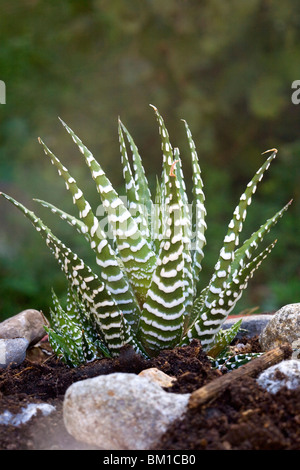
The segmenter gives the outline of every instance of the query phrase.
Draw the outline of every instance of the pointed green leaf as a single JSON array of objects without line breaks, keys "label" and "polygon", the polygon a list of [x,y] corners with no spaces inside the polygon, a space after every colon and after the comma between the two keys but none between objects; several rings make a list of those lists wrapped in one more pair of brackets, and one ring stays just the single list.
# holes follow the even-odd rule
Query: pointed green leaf
[{"label": "pointed green leaf", "polygon": [[51,210],[52,213],[57,214],[58,214],[61,219],[67,221],[68,224],[76,229],[78,233],[83,234],[81,233],[85,233],[85,224],[74,216],[70,214],[69,214],[53,205],[50,203],[43,200],[37,199],[35,197],[34,201],[39,203],[40,204],[44,207]]},{"label": "pointed green leaf", "polygon": [[195,144],[193,140],[191,132],[187,123],[183,120],[185,127],[188,140],[191,157],[193,176],[193,187],[192,216],[192,232],[194,236],[192,240],[193,260],[193,267],[194,275],[197,279],[202,268],[201,263],[204,256],[203,249],[206,243],[205,233],[207,226],[205,220],[206,215],[205,202],[205,197],[203,189],[203,185],[198,157]]},{"label": "pointed green leaf", "polygon": [[159,350],[175,346],[181,338],[185,308],[184,281],[185,280],[183,250],[184,250],[182,209],[178,195],[178,189],[176,185],[176,178],[172,178],[171,183],[171,188],[167,187],[167,196],[169,212],[167,219],[167,229],[160,250],[158,257],[156,270],[155,270],[142,313],[139,331],[141,341],[149,353],[152,354]]},{"label": "pointed green leaf", "polygon": [[108,219],[116,239],[119,253],[132,284],[134,290],[141,304],[143,303],[147,293],[156,261],[155,253],[151,249],[147,241],[141,234],[136,223],[120,198],[112,186],[101,167],[92,154],[68,126],[62,120],[62,123],[70,135],[81,151],[90,170],[108,216]]},{"label": "pointed green leaf", "polygon": [[[119,306],[129,323],[136,326],[137,324],[140,312],[139,307],[128,281],[125,273],[121,270],[120,265],[116,258],[116,256],[100,226],[98,219],[95,216],[90,205],[85,198],[75,179],[71,176],[66,167],[62,165],[60,161],[48,148],[40,139],[40,142],[43,146],[46,155],[49,156],[52,162],[57,168],[59,173],[63,178],[67,188],[71,193],[73,197],[73,202],[78,208],[80,217],[85,225],[81,225],[82,231],[85,237],[90,244],[96,256],[96,261],[100,269],[100,276]],[[78,228],[78,223],[69,217],[65,217],[68,222],[74,224]],[[57,213],[64,218],[64,214],[56,209]],[[52,212],[54,207],[52,206]]]},{"label": "pointed green leaf", "polygon": [[205,305],[210,309],[214,308],[218,299],[220,294],[226,286],[227,278],[231,271],[231,264],[234,258],[234,253],[239,242],[239,235],[243,227],[243,222],[245,221],[247,210],[247,206],[251,204],[252,197],[256,190],[258,184],[262,179],[264,174],[276,156],[278,150],[274,149],[263,165],[256,173],[250,182],[249,182],[245,191],[240,198],[239,203],[234,210],[233,217],[228,226],[228,230],[223,242],[223,246],[220,252],[219,258],[215,266],[214,273],[211,280],[205,301]]},{"label": "pointed green leaf", "polygon": [[289,207],[292,201],[287,204],[271,218],[268,219],[257,231],[253,233],[249,239],[245,241],[241,247],[236,250],[234,255],[234,259],[231,265],[231,271],[229,279],[233,279],[237,271],[245,265],[246,260],[250,260],[252,256],[254,251],[258,248],[259,244],[263,241],[264,237],[278,221],[282,217],[284,213]]},{"label": "pointed green leaf", "polygon": [[226,287],[219,296],[219,298],[213,310],[205,309],[205,303],[199,304],[195,303],[193,308],[200,311],[200,314],[194,315],[197,319],[182,342],[182,344],[187,344],[193,338],[199,338],[205,350],[210,348],[222,324],[235,306],[256,270],[274,247],[276,243],[276,241],[271,244],[256,257],[243,267],[231,282]]},{"label": "pointed green leaf", "polygon": [[156,180],[156,184],[155,199],[152,212],[152,231],[151,235],[152,243],[153,248],[156,254],[158,254],[164,233],[163,213],[164,206],[162,202],[161,183],[157,176]]},{"label": "pointed green leaf", "polygon": [[64,362],[71,367],[77,367],[82,363],[83,357],[80,357],[76,344],[72,339],[65,335],[55,331],[51,328],[46,326],[44,328],[48,334],[49,342],[53,350],[58,357]]},{"label": "pointed green leaf", "polygon": [[168,133],[163,120],[157,109],[154,109],[158,122],[162,145],[163,159],[163,171],[161,192],[166,212],[165,225],[156,267],[142,313],[140,325],[140,337],[147,350],[152,354],[159,350],[175,346],[181,338],[187,301],[185,288],[186,276],[185,266],[186,262],[185,254],[186,246],[185,236],[188,224],[184,214],[184,206],[181,195],[182,188],[178,180],[178,171],[176,165],[177,161],[174,161],[172,148],[169,139]]},{"label": "pointed green leaf", "polygon": [[205,289],[205,298],[203,303],[199,304],[198,298],[195,300],[193,309],[198,310],[198,318],[193,327],[197,329],[197,334],[193,329],[193,333],[189,332],[189,335],[205,334],[209,343],[211,339],[217,332],[220,326],[226,318],[228,314],[228,310],[223,307],[223,299],[221,294],[226,290],[231,271],[231,265],[234,258],[235,251],[239,241],[239,233],[241,232],[246,216],[246,208],[251,202],[252,195],[256,192],[257,185],[262,179],[265,171],[269,168],[270,164],[277,154],[277,150],[273,149],[271,154],[249,183],[245,191],[240,198],[239,203],[234,210],[233,217],[229,224],[227,233],[224,239],[223,246],[220,252],[219,258],[215,266],[213,275],[209,284]]},{"label": "pointed green leaf", "polygon": [[137,192],[139,202],[147,209],[148,215],[151,218],[152,208],[152,201],[151,194],[148,182],[145,173],[141,158],[137,147],[131,135],[127,129],[120,120],[120,125],[124,132],[130,145],[132,153],[134,173],[134,180]]},{"label": "pointed green leaf", "polygon": [[102,282],[98,277],[83,261],[61,242],[37,216],[11,197],[1,192],[0,194],[17,207],[32,223],[36,229],[45,240],[49,248],[56,258],[62,270],[65,274],[72,287],[76,290],[99,329],[101,334],[113,355],[117,354],[122,346],[127,343],[131,343],[135,345],[135,340],[131,332],[128,324],[126,324],[126,331],[123,330],[124,324],[123,315],[110,293]]},{"label": "pointed green leaf", "polygon": [[121,160],[123,168],[123,175],[124,179],[127,198],[127,206],[132,216],[137,224],[141,234],[144,237],[150,242],[150,232],[148,224],[150,219],[148,212],[148,209],[144,201],[144,195],[139,193],[136,187],[136,184],[133,177],[128,157],[125,143],[123,135],[121,122],[119,120],[119,137],[121,156]]},{"label": "pointed green leaf", "polygon": [[[184,179],[181,160],[178,148],[174,148],[174,162],[176,162],[176,176],[178,183],[179,195],[181,199],[182,212],[183,240],[184,248],[183,252],[184,266],[184,285],[185,307],[185,316],[188,317],[190,311],[193,303],[193,299],[195,292],[195,272],[192,265],[191,248],[191,224],[188,201]],[[185,319],[185,324],[188,324],[188,318]]]},{"label": "pointed green leaf", "polygon": [[242,318],[236,322],[236,323],[226,330],[222,329],[221,328],[215,337],[213,346],[207,351],[207,355],[213,358],[217,358],[230,344],[236,336],[240,328],[242,322]]}]

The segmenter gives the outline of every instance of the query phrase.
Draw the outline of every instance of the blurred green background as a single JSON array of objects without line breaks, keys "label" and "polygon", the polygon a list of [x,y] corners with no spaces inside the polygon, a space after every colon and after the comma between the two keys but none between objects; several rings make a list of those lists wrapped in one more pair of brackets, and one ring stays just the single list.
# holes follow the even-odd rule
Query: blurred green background
[{"label": "blurred green background", "polygon": [[[135,138],[151,181],[161,172],[161,152],[156,120],[150,103],[156,106],[165,119],[173,146],[181,149],[187,183],[191,174],[185,134],[181,119],[187,119],[198,149],[205,187],[208,228],[206,254],[202,273],[203,287],[211,275],[233,210],[246,185],[263,162],[262,151],[275,147],[279,149],[278,156],[259,187],[248,212],[242,241],[293,197],[294,203],[266,240],[266,244],[278,237],[278,242],[271,255],[258,270],[234,312],[255,308],[261,312],[274,310],[285,304],[300,301],[300,197],[300,106],[292,103],[292,82],[300,78],[300,4],[292,0],[281,2],[269,0],[208,0],[66,0],[62,1],[26,0],[15,2],[4,0],[1,4],[0,27],[0,79],[6,83],[6,104],[0,105],[0,188],[38,213],[60,238],[88,261],[92,259],[89,247],[63,222],[33,201],[34,197],[46,200],[75,215],[70,196],[56,171],[45,156],[37,140],[39,135],[79,180],[94,209],[100,204],[89,174],[75,146],[59,122],[58,115],[74,130],[100,161],[114,185],[119,189],[122,184],[117,127],[118,115]],[[65,294],[65,279],[43,240],[24,217],[6,201],[0,199],[0,320],[13,315],[26,308],[36,308],[48,313],[52,286],[60,297]]]}]

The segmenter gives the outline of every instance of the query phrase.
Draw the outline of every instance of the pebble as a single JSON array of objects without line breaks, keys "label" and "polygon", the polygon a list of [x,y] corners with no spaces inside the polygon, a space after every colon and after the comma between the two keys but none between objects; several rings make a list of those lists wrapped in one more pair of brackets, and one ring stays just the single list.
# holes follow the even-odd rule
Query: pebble
[{"label": "pebble", "polygon": [[295,359],[291,359],[280,362],[280,363],[270,367],[261,373],[257,379],[258,384],[272,394],[276,394],[281,388],[286,387],[291,390],[295,389],[300,387],[300,361]]},{"label": "pebble", "polygon": [[2,339],[25,338],[30,346],[40,341],[46,334],[44,326],[49,324],[48,320],[45,317],[42,312],[34,309],[27,309],[7,319],[0,323],[0,338]]},{"label": "pebble", "polygon": [[25,360],[27,348],[29,344],[28,340],[24,338],[14,338],[12,339],[0,339],[0,368],[5,368],[9,366],[9,365],[13,367],[19,365]]},{"label": "pebble", "polygon": [[292,344],[300,338],[300,303],[293,304],[290,304],[283,307],[273,315],[269,322],[262,331],[259,337],[259,341],[262,348],[265,351],[272,349],[279,346],[284,343]]},{"label": "pebble", "polygon": [[9,365],[15,366],[21,364],[24,360],[26,356],[26,352],[29,347],[34,345],[40,341],[45,335],[45,331],[44,326],[50,324],[41,312],[34,309],[27,309],[7,319],[0,323],[0,368],[5,368]]},{"label": "pebble", "polygon": [[[242,317],[242,322],[240,330],[236,336],[237,339],[241,339],[244,336],[252,337],[261,334],[262,330],[267,326],[273,315],[267,314],[255,314]],[[225,321],[223,325],[222,324],[223,329],[227,329],[234,325],[241,318],[230,318]]]},{"label": "pebble", "polygon": [[176,380],[176,379],[163,372],[156,368],[150,368],[144,370],[137,375],[141,376],[146,377],[150,380],[156,383],[162,387],[171,387]]},{"label": "pebble", "polygon": [[108,375],[84,380],[74,383],[66,390],[63,406],[63,413],[64,423],[68,432],[76,439],[104,450],[146,450],[151,448],[174,420],[182,416],[187,409],[190,394],[175,394],[166,392],[156,383],[144,376],[127,373],[113,373]]}]

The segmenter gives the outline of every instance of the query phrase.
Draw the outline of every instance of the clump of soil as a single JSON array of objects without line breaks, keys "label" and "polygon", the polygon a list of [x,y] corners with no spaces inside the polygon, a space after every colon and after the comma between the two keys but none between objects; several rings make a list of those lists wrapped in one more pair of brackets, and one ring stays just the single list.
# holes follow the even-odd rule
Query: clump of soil
[{"label": "clump of soil", "polygon": [[216,401],[193,410],[189,410],[182,419],[173,424],[160,441],[156,449],[171,450],[300,450],[300,389],[292,390],[282,389],[276,395],[272,395],[259,387],[254,379],[248,377],[232,384]]},{"label": "clump of soil", "polygon": [[[169,392],[178,393],[191,393],[227,371],[211,370],[210,363],[199,342],[195,340],[189,346],[161,352],[159,356],[148,361],[135,354],[131,348],[124,348],[119,358],[99,360],[74,369],[68,367],[53,356],[46,356],[44,352],[50,345],[44,344],[31,350],[23,363],[19,367],[0,370],[0,416],[5,410],[15,414],[29,403],[47,403],[55,406],[56,410],[46,417],[38,414],[27,422],[16,427],[9,425],[0,425],[0,450],[7,450],[88,450],[88,446],[73,439],[65,429],[63,421],[62,408],[64,393],[71,384],[79,380],[117,372],[128,372],[137,374],[146,368],[155,367],[178,379]],[[231,385],[217,401],[187,412],[184,416],[170,427],[159,443],[157,449],[166,450],[238,449],[300,449],[300,389],[293,391],[283,390],[274,396],[263,390],[257,385],[255,379],[249,378]],[[259,341],[255,338],[250,340],[246,339],[247,348],[253,351],[259,351]]]}]

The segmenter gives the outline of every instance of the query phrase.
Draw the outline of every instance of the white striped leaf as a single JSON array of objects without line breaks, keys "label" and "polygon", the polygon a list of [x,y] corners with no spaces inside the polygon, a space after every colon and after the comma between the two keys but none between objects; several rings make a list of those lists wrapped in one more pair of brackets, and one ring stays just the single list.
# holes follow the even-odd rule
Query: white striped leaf
[{"label": "white striped leaf", "polygon": [[113,233],[117,243],[118,251],[123,262],[128,276],[131,282],[135,293],[141,305],[142,305],[147,293],[151,280],[151,276],[155,267],[156,258],[147,241],[141,234],[136,223],[106,176],[101,167],[92,154],[87,148],[68,126],[62,121],[63,125],[79,148],[90,170],[108,216],[108,220],[112,228]]},{"label": "white striped leaf", "polygon": [[226,287],[219,296],[218,301],[213,312],[205,307],[205,301],[201,304],[194,304],[194,308],[199,308],[201,314],[189,330],[186,337],[183,339],[182,344],[188,344],[192,338],[200,338],[204,350],[211,349],[221,326],[235,306],[238,300],[240,299],[243,292],[247,287],[249,281],[262,262],[269,254],[276,244],[276,240],[257,256],[244,266],[235,277]]},{"label": "white striped leaf", "polygon": [[155,110],[158,121],[162,144],[163,158],[163,178],[165,207],[167,212],[166,227],[158,256],[156,269],[153,275],[150,287],[144,304],[140,323],[139,338],[150,354],[155,354],[158,350],[173,347],[178,343],[182,335],[185,312],[185,260],[184,256],[185,244],[184,233],[187,225],[183,213],[183,204],[180,193],[180,186],[178,181],[176,163],[173,159],[173,154],[168,135],[162,118],[156,109]]},{"label": "white striped leaf", "polygon": [[[228,315],[228,311],[219,304],[219,300],[221,295],[227,286],[231,271],[231,266],[234,259],[236,248],[239,242],[239,235],[242,230],[247,211],[247,206],[251,204],[252,197],[256,190],[258,184],[262,179],[265,172],[274,158],[276,157],[277,150],[274,149],[263,165],[256,173],[250,182],[249,182],[245,191],[240,198],[239,203],[234,210],[233,217],[228,226],[228,230],[223,242],[223,246],[220,252],[218,260],[215,266],[214,272],[209,284],[205,289],[204,303],[199,304],[198,299],[195,299],[193,309],[198,310],[197,319],[197,323],[201,325],[200,329],[208,332],[210,337],[218,331],[218,327],[223,323]],[[194,333],[189,332],[189,335],[193,335]],[[191,314],[195,317],[195,313]]]},{"label": "white striped leaf", "polygon": [[[82,232],[96,255],[96,262],[99,267],[100,276],[121,309],[127,320],[130,324],[136,326],[137,324],[140,312],[138,304],[133,293],[125,272],[121,270],[119,262],[104,233],[99,224],[98,220],[94,214],[90,205],[86,200],[81,189],[78,186],[76,181],[70,174],[67,169],[40,139],[40,142],[43,146],[46,155],[50,157],[52,163],[56,166],[60,176],[64,179],[67,188],[73,196],[73,202],[78,208],[80,217],[84,225],[80,224]],[[65,214],[56,210],[61,217],[64,218],[78,229],[79,225],[78,222]],[[51,211],[55,210],[53,205]]]},{"label": "white striped leaf", "polygon": [[206,215],[205,202],[205,197],[203,189],[203,184],[199,162],[195,144],[193,140],[191,132],[187,123],[183,120],[185,127],[188,140],[191,157],[193,180],[192,193],[193,191],[192,212],[192,229],[193,237],[192,241],[193,259],[193,272],[196,279],[197,279],[202,268],[201,264],[204,257],[203,249],[206,244],[205,232],[207,227],[205,220]]},{"label": "white striped leaf", "polygon": [[[148,209],[144,200],[143,194],[137,189],[136,184],[139,184],[137,179],[136,183],[132,173],[131,166],[128,158],[127,151],[124,139],[121,122],[119,120],[119,140],[120,144],[121,160],[123,168],[123,176],[124,180],[127,199],[127,207],[138,226],[141,235],[145,238],[150,242],[150,238],[149,219]],[[140,184],[138,188],[141,188]]]},{"label": "white striped leaf", "polygon": [[117,355],[121,347],[128,343],[132,344],[137,348],[134,337],[128,324],[124,320],[123,315],[110,293],[106,288],[104,284],[92,270],[75,254],[61,242],[41,220],[34,213],[6,194],[2,193],[0,194],[21,210],[26,217],[30,220],[36,229],[45,240],[47,245],[57,260],[62,270],[65,274],[72,288],[76,290],[86,307],[87,311],[99,329],[99,333],[109,349],[112,355]]},{"label": "white striped leaf", "polygon": [[138,149],[131,135],[123,123],[119,121],[122,129],[126,136],[131,148],[133,163],[133,167],[134,173],[133,175],[138,197],[139,203],[146,207],[149,219],[151,216],[153,203],[152,202],[151,194],[147,178],[145,174],[144,168],[142,162]]},{"label": "white striped leaf", "polygon": [[270,232],[271,228],[276,224],[283,215],[290,205],[292,201],[291,201],[286,205],[272,217],[267,220],[264,224],[245,241],[241,247],[236,250],[234,255],[234,259],[231,265],[231,272],[229,278],[229,280],[234,278],[236,273],[249,261],[246,260],[251,260],[253,253],[258,247],[263,240],[266,234]]},{"label": "white striped leaf", "polygon": [[224,354],[230,344],[236,336],[240,329],[242,322],[242,317],[234,324],[229,328],[225,330],[221,328],[215,337],[213,347],[207,351],[207,355],[215,359]]}]

